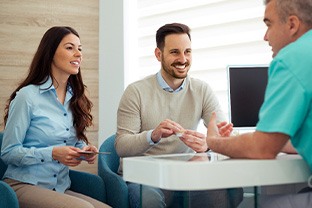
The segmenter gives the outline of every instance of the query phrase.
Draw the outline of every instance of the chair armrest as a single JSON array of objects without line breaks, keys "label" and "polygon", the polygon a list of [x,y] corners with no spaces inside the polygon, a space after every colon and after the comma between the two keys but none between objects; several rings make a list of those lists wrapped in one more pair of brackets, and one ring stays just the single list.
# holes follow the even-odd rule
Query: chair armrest
[{"label": "chair armrest", "polygon": [[106,201],[106,193],[105,186],[104,182],[101,177],[98,176],[90,173],[73,170],[69,170],[69,174],[71,181],[71,185],[70,190],[86,195],[105,203]]},{"label": "chair armrest", "polygon": [[99,175],[103,180],[107,189],[106,194],[107,200],[107,204],[113,207],[119,207],[128,208],[129,206],[128,192],[128,188],[126,183],[121,176],[110,170],[104,160],[99,160],[98,173]]},{"label": "chair armrest", "polygon": [[17,197],[13,189],[6,183],[2,181],[0,181],[0,194],[1,192],[0,199],[0,208],[18,208],[19,206]]}]

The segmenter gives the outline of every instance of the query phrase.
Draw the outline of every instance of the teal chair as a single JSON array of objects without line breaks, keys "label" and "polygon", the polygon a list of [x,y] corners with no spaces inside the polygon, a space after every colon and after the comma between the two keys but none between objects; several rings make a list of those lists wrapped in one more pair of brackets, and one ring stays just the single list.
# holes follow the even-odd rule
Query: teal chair
[{"label": "teal chair", "polygon": [[[89,196],[105,203],[106,203],[106,192],[105,185],[101,177],[89,173],[72,170],[70,170],[69,175],[72,183],[71,184],[70,190]],[[0,208],[18,208],[18,201],[15,193],[9,185],[2,181],[2,178],[5,172],[7,167],[1,159],[0,160],[0,198]],[[0,155],[1,153],[1,149],[3,136],[3,132],[0,132]]]},{"label": "teal chair", "polygon": [[0,208],[17,208],[19,207],[17,197],[15,193],[11,187],[6,183],[1,180],[0,183]]},{"label": "teal chair", "polygon": [[115,135],[112,135],[105,140],[100,147],[99,152],[110,152],[110,155],[99,155],[98,162],[98,174],[104,181],[107,190],[106,192],[107,204],[115,208],[129,208],[128,189],[126,183],[121,176],[117,174],[118,169],[119,165],[120,159],[116,152],[114,145],[115,141]]}]

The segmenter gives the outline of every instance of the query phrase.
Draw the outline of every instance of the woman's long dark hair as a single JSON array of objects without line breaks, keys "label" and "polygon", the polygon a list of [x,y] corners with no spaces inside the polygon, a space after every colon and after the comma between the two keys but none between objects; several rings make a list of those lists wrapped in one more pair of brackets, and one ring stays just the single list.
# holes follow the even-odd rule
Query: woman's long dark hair
[{"label": "woman's long dark hair", "polygon": [[[74,34],[79,38],[78,34],[73,28],[69,27],[52,27],[43,36],[36,52],[30,66],[28,75],[25,80],[21,82],[11,95],[9,99],[5,108],[4,124],[5,126],[8,118],[9,111],[9,107],[11,102],[15,97],[17,91],[26,86],[31,84],[36,85],[40,85],[46,82],[49,78],[50,75],[53,78],[51,66],[53,59],[55,53],[58,46],[64,37],[69,34]],[[76,130],[77,136],[79,140],[83,140],[88,144],[89,142],[85,134],[86,128],[92,125],[93,118],[91,114],[92,103],[85,94],[85,89],[86,87],[83,83],[81,72],[80,68],[78,74],[69,76],[68,84],[70,85],[73,91],[73,96],[70,102],[70,108],[73,114],[73,124]]]}]

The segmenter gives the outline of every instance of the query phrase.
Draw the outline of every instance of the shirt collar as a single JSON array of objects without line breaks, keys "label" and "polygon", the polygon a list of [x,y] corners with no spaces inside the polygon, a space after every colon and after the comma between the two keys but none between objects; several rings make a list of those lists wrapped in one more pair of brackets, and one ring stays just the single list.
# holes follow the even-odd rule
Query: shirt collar
[{"label": "shirt collar", "polygon": [[[40,85],[39,90],[40,88],[40,93],[43,93],[47,91],[51,90],[55,91],[55,88],[52,82],[52,78],[49,76],[48,80],[42,84]],[[72,96],[73,94],[73,92],[71,87],[69,83],[67,86],[67,92],[71,94]]]},{"label": "shirt collar", "polygon": [[55,90],[55,88],[53,84],[52,85],[52,80],[50,76],[49,77],[47,80],[47,81],[40,85],[39,90],[40,88],[40,93],[43,93],[50,90]]},{"label": "shirt collar", "polygon": [[156,74],[158,83],[162,88],[162,89],[168,92],[170,92],[175,93],[180,91],[184,88],[185,84],[185,80],[187,79],[184,79],[180,87],[175,90],[172,89],[166,82],[161,75],[161,72],[160,71]]}]

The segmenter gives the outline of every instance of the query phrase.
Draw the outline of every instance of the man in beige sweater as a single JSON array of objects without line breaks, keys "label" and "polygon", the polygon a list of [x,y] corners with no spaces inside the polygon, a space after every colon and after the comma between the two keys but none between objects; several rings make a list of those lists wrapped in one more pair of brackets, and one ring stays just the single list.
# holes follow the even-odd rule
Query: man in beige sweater
[{"label": "man in beige sweater", "polygon": [[[167,24],[159,28],[156,35],[157,48],[155,50],[155,56],[161,64],[161,70],[157,73],[129,85],[125,91],[121,99],[118,110],[117,125],[117,135],[115,145],[117,152],[120,158],[134,156],[168,154],[179,153],[204,152],[208,150],[205,135],[195,131],[201,119],[203,119],[205,125],[208,123],[212,112],[217,112],[219,133],[224,136],[229,136],[232,130],[232,125],[226,122],[217,98],[208,84],[203,81],[189,77],[188,74],[192,61],[192,54],[190,30],[186,25],[177,23]],[[236,207],[242,199],[242,189],[226,190],[196,191],[190,193],[191,201],[190,199],[191,207]],[[183,194],[176,192],[171,192],[150,187],[144,187],[143,207],[161,207],[172,206],[179,207],[183,200],[178,200]],[[128,183],[130,207],[133,208],[139,207],[140,203],[140,189],[138,184]],[[122,174],[122,160],[119,169],[120,174]],[[184,139],[185,135],[188,135],[188,139]]]}]

